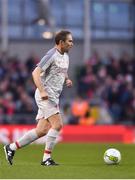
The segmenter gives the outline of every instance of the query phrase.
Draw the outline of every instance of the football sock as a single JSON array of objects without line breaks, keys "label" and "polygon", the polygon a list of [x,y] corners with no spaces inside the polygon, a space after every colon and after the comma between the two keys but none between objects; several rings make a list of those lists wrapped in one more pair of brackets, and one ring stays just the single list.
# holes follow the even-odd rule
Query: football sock
[{"label": "football sock", "polygon": [[47,135],[46,140],[46,144],[44,153],[43,160],[44,161],[49,158],[51,157],[51,153],[56,143],[56,138],[58,137],[59,133],[60,132],[56,130],[51,128],[48,132]]},{"label": "football sock", "polygon": [[33,129],[29,131],[25,134],[23,135],[25,136],[23,136],[18,140],[15,142],[11,144],[10,145],[11,150],[15,150],[14,151],[18,149],[19,148],[23,147],[29,144],[39,138],[38,137],[38,136],[35,129]]}]

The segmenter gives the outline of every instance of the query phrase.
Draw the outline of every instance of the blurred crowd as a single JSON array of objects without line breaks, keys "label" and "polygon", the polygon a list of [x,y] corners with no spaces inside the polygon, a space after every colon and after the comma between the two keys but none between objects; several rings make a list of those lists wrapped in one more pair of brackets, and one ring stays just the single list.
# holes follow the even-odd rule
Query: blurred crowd
[{"label": "blurred crowd", "polygon": [[17,57],[9,57],[5,54],[2,54],[0,58],[0,123],[7,124],[21,123],[22,124],[30,124],[34,122],[35,116],[36,107],[34,99],[34,93],[35,87],[33,82],[32,79],[31,73],[33,68],[38,61],[38,59],[32,55],[24,62],[22,61]]},{"label": "blurred crowd", "polygon": [[[118,58],[109,53],[106,58],[101,58],[96,51],[90,58],[87,62],[82,65],[76,67],[75,71],[76,85],[76,96],[68,103],[62,105],[62,113],[65,124],[81,124],[85,125],[102,124],[125,124],[130,125],[135,124],[135,58],[129,56],[128,53],[124,53]],[[3,53],[0,57],[0,124],[31,124],[35,123],[35,118],[37,110],[37,107],[35,103],[34,96],[35,86],[32,79],[31,73],[33,69],[40,60],[33,54],[25,61],[21,61],[18,57],[9,57]]]},{"label": "blurred crowd", "polygon": [[[94,52],[88,61],[82,66],[78,66],[76,69],[77,95],[72,104],[71,107],[72,116],[68,118],[68,121],[73,124],[86,124],[84,125],[91,124],[125,124],[130,125],[135,124],[135,58],[131,57],[126,52],[122,53],[121,57],[117,58],[110,53],[109,52],[106,58],[101,58],[97,52]],[[65,107],[66,111],[69,108]]]}]

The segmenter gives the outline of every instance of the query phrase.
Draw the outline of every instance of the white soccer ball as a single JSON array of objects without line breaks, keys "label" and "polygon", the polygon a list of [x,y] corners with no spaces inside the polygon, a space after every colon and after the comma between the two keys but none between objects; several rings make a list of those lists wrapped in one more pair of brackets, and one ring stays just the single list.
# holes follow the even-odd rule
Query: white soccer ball
[{"label": "white soccer ball", "polygon": [[107,164],[118,164],[121,160],[121,155],[120,151],[114,148],[109,148],[111,149],[106,150],[104,154],[104,162]]}]

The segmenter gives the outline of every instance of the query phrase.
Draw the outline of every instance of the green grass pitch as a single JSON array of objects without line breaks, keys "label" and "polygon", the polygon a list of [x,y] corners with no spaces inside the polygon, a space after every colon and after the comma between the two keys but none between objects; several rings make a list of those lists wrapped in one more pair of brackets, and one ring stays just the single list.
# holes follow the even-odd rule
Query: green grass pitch
[{"label": "green grass pitch", "polygon": [[[5,156],[3,150],[3,145],[0,145],[0,179],[135,179],[135,145],[113,144],[68,144],[61,143],[57,144],[53,153],[53,157],[55,161],[60,163],[60,166],[50,167],[45,167],[40,165],[40,161],[42,160],[42,156],[44,148],[44,145],[31,145],[17,151],[14,158],[14,162],[13,166],[8,165],[5,159]],[[122,155],[122,162],[118,165],[106,165],[103,160],[103,155],[106,149],[111,148],[109,147],[113,147],[119,149]]]}]

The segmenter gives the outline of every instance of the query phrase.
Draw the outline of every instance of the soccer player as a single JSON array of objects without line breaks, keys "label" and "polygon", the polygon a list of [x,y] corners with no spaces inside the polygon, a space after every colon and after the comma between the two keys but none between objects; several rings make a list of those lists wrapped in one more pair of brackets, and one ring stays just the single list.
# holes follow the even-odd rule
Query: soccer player
[{"label": "soccer player", "polygon": [[41,165],[47,166],[58,165],[51,157],[52,151],[55,145],[55,141],[58,136],[60,131],[62,127],[62,119],[60,114],[59,105],[59,97],[62,91],[64,83],[65,83],[67,87],[71,87],[73,82],[69,79],[68,74],[69,58],[68,53],[69,49],[73,47],[73,40],[71,32],[66,30],[62,30],[56,34],[55,39],[55,47],[48,51],[46,54],[37,65],[37,66],[32,73],[33,79],[35,84],[37,88],[35,92],[35,99],[38,107],[38,111],[36,119],[37,120],[37,124],[36,128],[29,131],[23,136],[15,142],[8,145],[4,146],[5,155],[8,162],[11,166],[13,163],[13,157],[16,150],[25,146],[31,143],[41,137],[46,135],[46,144],[44,152],[43,159]]}]

